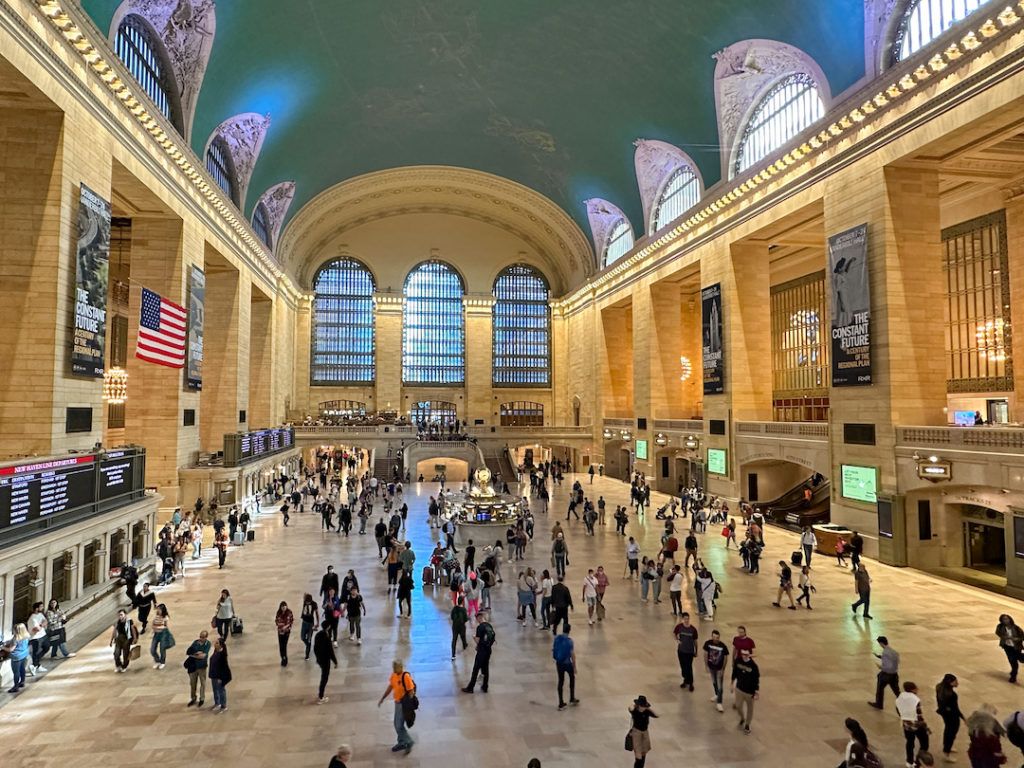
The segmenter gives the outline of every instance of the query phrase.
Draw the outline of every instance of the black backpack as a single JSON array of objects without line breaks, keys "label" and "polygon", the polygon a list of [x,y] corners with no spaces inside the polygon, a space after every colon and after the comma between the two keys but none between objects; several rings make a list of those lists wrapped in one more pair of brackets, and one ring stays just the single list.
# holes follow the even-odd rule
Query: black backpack
[{"label": "black backpack", "polygon": [[1024,750],[1024,731],[1018,723],[1019,711],[1016,711],[1007,728],[1007,737],[1011,744],[1023,750]]},{"label": "black backpack", "polygon": [[559,539],[555,543],[554,548],[556,553],[563,553],[565,550],[565,545],[563,540]]}]

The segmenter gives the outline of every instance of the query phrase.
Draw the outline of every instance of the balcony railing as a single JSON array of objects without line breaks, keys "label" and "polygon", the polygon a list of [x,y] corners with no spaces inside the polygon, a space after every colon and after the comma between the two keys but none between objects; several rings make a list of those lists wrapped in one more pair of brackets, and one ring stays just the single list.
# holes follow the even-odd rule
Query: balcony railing
[{"label": "balcony railing", "polygon": [[825,422],[756,422],[742,421],[736,423],[735,427],[737,436],[767,437],[827,442],[829,433],[829,425]]},{"label": "balcony railing", "polygon": [[697,419],[655,419],[653,422],[654,429],[661,431],[679,431],[691,433],[704,433],[704,424],[703,420]]},{"label": "balcony railing", "polygon": [[[413,439],[417,436],[416,426],[403,425],[298,425],[294,429],[297,437],[310,436],[336,436],[349,434],[375,436],[387,438],[397,437]],[[594,429],[590,426],[493,426],[477,426],[466,427],[464,432],[475,438],[500,437],[504,435],[522,435],[580,437],[590,437]]]},{"label": "balcony railing", "polygon": [[971,451],[1015,453],[1024,453],[1024,428],[1010,427],[900,426],[896,428],[897,446],[911,448],[915,447]]}]

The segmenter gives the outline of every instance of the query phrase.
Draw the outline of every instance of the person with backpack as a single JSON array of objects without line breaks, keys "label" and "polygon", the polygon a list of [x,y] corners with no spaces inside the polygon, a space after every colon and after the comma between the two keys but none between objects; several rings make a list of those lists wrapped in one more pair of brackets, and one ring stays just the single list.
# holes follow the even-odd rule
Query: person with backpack
[{"label": "person with backpack", "polygon": [[1024,659],[1022,652],[1024,645],[1024,632],[1008,614],[1001,614],[999,618],[999,622],[996,628],[995,633],[999,639],[1000,645],[1005,654],[1010,665],[1009,683],[1016,683],[1019,669],[1019,662]]},{"label": "person with backpack", "polygon": [[496,640],[495,630],[488,620],[488,615],[486,611],[481,611],[475,635],[476,652],[473,669],[469,683],[462,690],[466,693],[473,693],[475,688],[478,675],[482,676],[481,692],[488,692],[489,678],[489,666],[492,650]]},{"label": "person with backpack", "polygon": [[562,532],[558,532],[553,542],[552,547],[551,561],[557,575],[564,576],[566,571],[566,566],[568,563],[568,547]]},{"label": "person with backpack", "polygon": [[575,695],[575,683],[576,657],[573,642],[569,635],[570,627],[566,626],[562,634],[555,637],[552,650],[552,656],[555,661],[558,678],[558,710],[564,710],[567,706],[564,699],[564,682],[567,674],[569,678],[570,694],[569,704],[576,705],[579,701]]},{"label": "person with backpack", "polygon": [[379,708],[390,693],[393,697],[394,703],[394,726],[397,738],[396,743],[391,749],[392,752],[404,751],[407,756],[414,745],[414,741],[408,731],[405,707],[410,705],[404,703],[407,698],[414,702],[416,694],[416,686],[411,674],[405,671],[403,662],[396,660],[392,663],[392,673],[387,687],[378,702]]},{"label": "person with backpack", "polygon": [[928,751],[929,745],[929,729],[923,717],[922,706],[917,687],[915,683],[908,681],[903,683],[903,691],[896,699],[895,705],[902,724],[902,729],[905,741],[905,750],[906,762],[908,766],[914,766],[918,764],[916,760],[915,742],[919,743],[921,751]]},{"label": "person with backpack", "polygon": [[845,749],[844,761],[836,768],[882,768],[881,762],[869,748],[867,735],[859,722],[853,718],[846,718],[844,724],[849,737],[849,741]]},{"label": "person with backpack", "polygon": [[117,620],[114,625],[109,645],[114,648],[115,669],[118,673],[125,672],[129,665],[131,648],[138,643],[139,635],[138,631],[124,609],[120,609],[117,615]]}]

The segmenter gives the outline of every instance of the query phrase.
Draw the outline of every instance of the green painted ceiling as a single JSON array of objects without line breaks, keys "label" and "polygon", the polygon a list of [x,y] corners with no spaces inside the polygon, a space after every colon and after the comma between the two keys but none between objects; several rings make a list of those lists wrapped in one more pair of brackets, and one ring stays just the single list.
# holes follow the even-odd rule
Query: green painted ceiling
[{"label": "green painted ceiling", "polygon": [[[775,39],[802,48],[821,65],[835,95],[863,76],[863,0],[218,0],[215,40],[193,127],[193,148],[200,154],[211,131],[226,118],[241,112],[269,113],[273,120],[249,188],[247,215],[264,189],[282,180],[296,179],[297,191],[291,214],[325,188],[354,175],[404,165],[445,164],[483,170],[513,179],[550,197],[589,232],[583,199],[603,196],[623,208],[640,234],[643,222],[633,167],[633,140],[639,137],[664,140],[683,148],[696,160],[708,186],[720,179],[713,87],[714,52],[747,37]],[[107,31],[120,0],[82,0],[100,29]]]}]

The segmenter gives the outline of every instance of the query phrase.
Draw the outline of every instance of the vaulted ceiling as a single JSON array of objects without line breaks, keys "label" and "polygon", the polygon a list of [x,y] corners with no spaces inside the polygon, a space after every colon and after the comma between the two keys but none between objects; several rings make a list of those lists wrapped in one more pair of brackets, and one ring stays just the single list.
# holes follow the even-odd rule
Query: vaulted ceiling
[{"label": "vaulted ceiling", "polygon": [[[339,181],[376,170],[422,164],[459,166],[504,176],[548,196],[587,230],[584,199],[603,196],[623,208],[639,233],[644,229],[633,164],[633,141],[640,137],[671,142],[694,157],[708,187],[721,177],[713,88],[714,52],[746,38],[769,38],[799,47],[819,63],[836,95],[864,76],[864,0],[482,0],[218,0],[216,8],[216,34],[193,125],[192,146],[201,155],[211,132],[227,118],[245,111],[271,115],[271,123],[249,187],[246,215],[264,189],[287,179],[297,181],[292,216],[310,199]],[[106,32],[121,0],[81,0],[98,27]]]}]

